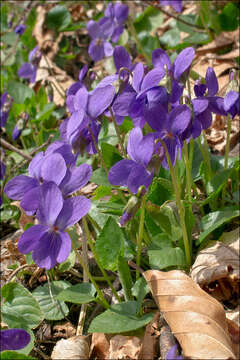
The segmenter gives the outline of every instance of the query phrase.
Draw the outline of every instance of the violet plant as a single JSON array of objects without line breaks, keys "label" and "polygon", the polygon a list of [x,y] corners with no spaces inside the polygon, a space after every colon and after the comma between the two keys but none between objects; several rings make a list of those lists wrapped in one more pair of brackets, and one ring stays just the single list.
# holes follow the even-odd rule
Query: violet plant
[{"label": "violet plant", "polygon": [[[226,183],[229,175],[229,141],[232,119],[239,114],[239,92],[235,75],[230,75],[230,86],[225,96],[218,96],[218,81],[213,68],[208,67],[205,78],[195,78],[193,90],[189,87],[195,55],[195,47],[188,44],[172,58],[166,50],[154,47],[151,51],[151,55],[141,52],[145,59],[132,59],[129,51],[117,44],[125,25],[141,51],[136,26],[129,21],[129,8],[124,2],[108,3],[103,15],[98,21],[90,20],[86,26],[91,39],[88,51],[93,61],[112,56],[115,68],[110,75],[100,77],[85,65],[80,69],[78,80],[67,89],[64,113],[57,123],[54,141],[32,155],[27,170],[10,179],[4,187],[4,193],[9,199],[20,201],[20,205],[27,215],[33,216],[33,223],[27,225],[18,242],[18,249],[28,260],[44,270],[51,281],[61,273],[61,266],[71,263],[69,270],[75,265],[77,259],[92,284],[80,284],[79,296],[85,293],[87,300],[75,300],[73,295],[75,291],[74,285],[67,283],[52,297],[57,301],[62,301],[60,308],[66,305],[64,301],[81,303],[94,301],[100,303],[107,311],[92,321],[89,331],[101,328],[101,316],[112,310],[101,287],[89,268],[85,256],[88,245],[102,275],[101,280],[107,283],[118,303],[120,314],[124,313],[124,306],[131,306],[131,317],[138,321],[129,330],[134,330],[150,321],[152,317],[141,314],[142,294],[146,291],[139,271],[150,268],[167,269],[177,268],[189,271],[198,248],[210,233],[206,229],[200,232],[197,242],[192,241],[192,230],[195,223],[193,205],[199,207],[203,217],[208,216],[205,211],[216,209],[217,197],[220,192],[223,198],[221,205],[228,204],[228,191]],[[227,143],[223,168],[217,173],[206,140],[206,132],[212,124],[213,114],[228,117]],[[34,106],[25,99],[19,108],[26,107],[24,114],[16,123],[12,135],[13,140],[17,140],[28,120],[33,136],[38,129],[37,141],[41,147],[44,138],[38,123],[51,120],[48,114],[51,103],[42,105],[40,114],[31,110],[45,96],[45,92],[35,95]],[[34,84],[42,50],[36,46],[29,54],[29,62],[22,65],[18,71],[18,76]],[[1,98],[1,126],[5,127],[13,100],[6,91]],[[81,192],[90,180],[99,186],[93,194],[86,196]],[[182,1],[160,1],[161,6],[170,5],[179,13],[182,8]],[[118,274],[124,294],[124,301],[115,288],[112,281]],[[200,199],[197,185],[199,178],[205,188],[206,199]],[[128,260],[135,260],[137,265],[136,275],[128,266]],[[171,358],[183,358],[176,355],[176,348],[172,348],[167,356]],[[39,287],[33,293],[36,299],[41,298]],[[72,234],[81,234],[82,242],[77,241]],[[235,175],[237,166],[235,162],[231,170]],[[197,165],[193,161],[202,154],[200,161]],[[133,282],[139,286],[138,293]],[[200,169],[196,175],[196,165]]]}]

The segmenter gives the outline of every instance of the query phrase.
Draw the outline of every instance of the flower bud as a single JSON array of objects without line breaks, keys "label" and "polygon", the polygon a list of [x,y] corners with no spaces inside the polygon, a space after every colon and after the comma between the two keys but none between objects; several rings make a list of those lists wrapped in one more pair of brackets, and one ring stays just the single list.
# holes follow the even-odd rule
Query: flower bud
[{"label": "flower bud", "polygon": [[[128,202],[123,211],[123,213],[120,220],[120,226],[125,226],[127,222],[131,220],[132,218],[136,213],[140,207],[141,201],[138,197],[134,195],[133,197],[132,195]],[[142,191],[141,187],[140,186],[139,190]]]}]

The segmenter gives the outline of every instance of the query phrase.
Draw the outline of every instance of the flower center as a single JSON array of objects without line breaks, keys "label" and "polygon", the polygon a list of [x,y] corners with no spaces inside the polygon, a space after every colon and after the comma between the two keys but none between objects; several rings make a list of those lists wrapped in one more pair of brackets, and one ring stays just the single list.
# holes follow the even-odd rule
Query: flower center
[{"label": "flower center", "polygon": [[104,41],[100,38],[96,39],[96,44],[97,46],[101,46],[103,42]]}]

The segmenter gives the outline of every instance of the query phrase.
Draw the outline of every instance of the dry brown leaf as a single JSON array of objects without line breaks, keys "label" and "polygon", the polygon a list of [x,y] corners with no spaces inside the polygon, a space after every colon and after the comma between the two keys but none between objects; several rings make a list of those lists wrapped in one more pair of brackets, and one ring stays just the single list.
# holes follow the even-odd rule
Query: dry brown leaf
[{"label": "dry brown leaf", "polygon": [[157,304],[164,317],[181,346],[185,356],[196,359],[236,359],[235,355],[232,348],[232,343],[229,336],[226,318],[224,310],[220,303],[201,289],[193,280],[181,271],[175,270],[167,272],[163,272],[155,270],[149,270],[144,273],[145,278],[148,283]]},{"label": "dry brown leaf", "polygon": [[21,208],[20,203],[20,201],[15,201],[10,203],[13,205],[17,207],[20,211],[21,214],[19,219],[18,222],[19,225],[21,230],[24,230],[25,226],[30,223],[34,223],[34,218],[35,217],[26,215],[25,211]]},{"label": "dry brown leaf", "polygon": [[54,31],[44,27],[45,18],[47,13],[47,8],[43,6],[38,6],[36,10],[37,12],[37,17],[35,26],[34,26],[32,35],[36,38],[37,43],[40,49],[41,50],[46,54],[47,54],[50,59],[54,58],[58,51],[58,44],[60,40],[60,36],[57,40],[55,37],[55,33]]},{"label": "dry brown leaf", "polygon": [[209,43],[196,49],[196,53],[197,55],[201,55],[212,52],[216,52],[221,49],[227,47],[236,41],[236,33],[235,31],[230,33],[228,32],[223,32],[212,41]]},{"label": "dry brown leaf", "polygon": [[112,337],[110,341],[109,356],[110,359],[138,359],[141,349],[141,339],[137,337],[133,336],[129,336],[117,335],[113,337]]},{"label": "dry brown leaf", "polygon": [[61,324],[57,324],[53,326],[53,338],[61,337],[65,338],[69,338],[75,336],[76,334],[76,328],[68,321]]},{"label": "dry brown leaf", "polygon": [[95,358],[105,360],[105,359],[109,359],[109,355],[110,339],[111,336],[107,334],[101,333],[93,333],[92,336],[91,350],[90,353],[91,354],[90,358]]},{"label": "dry brown leaf", "polygon": [[66,91],[74,82],[74,80],[63,70],[58,67],[46,56],[42,56],[37,72],[36,81],[48,82],[51,83],[53,90],[53,101],[56,105],[63,106],[65,102],[64,96]]},{"label": "dry brown leaf", "polygon": [[74,336],[74,337],[67,339],[62,339],[57,342],[55,346],[51,355],[52,360],[59,359],[85,359],[83,360],[89,359],[89,349],[90,351],[89,342],[89,337],[87,336]]},{"label": "dry brown leaf", "polygon": [[157,312],[154,317],[153,319],[146,327],[143,340],[141,354],[140,353],[139,359],[145,360],[153,359],[156,357],[157,351],[157,346],[158,340],[160,333],[158,329],[158,323],[160,315],[160,314],[161,313]]},{"label": "dry brown leaf", "polygon": [[[219,300],[230,300],[234,293],[238,293],[240,261],[239,258],[239,249],[240,243],[239,232],[239,228],[238,228],[230,232],[224,233],[219,240],[222,240],[214,243],[210,246],[200,251],[192,267],[191,274],[192,279],[202,287],[210,292],[212,296],[216,297]],[[211,283],[216,283],[212,287]]]}]

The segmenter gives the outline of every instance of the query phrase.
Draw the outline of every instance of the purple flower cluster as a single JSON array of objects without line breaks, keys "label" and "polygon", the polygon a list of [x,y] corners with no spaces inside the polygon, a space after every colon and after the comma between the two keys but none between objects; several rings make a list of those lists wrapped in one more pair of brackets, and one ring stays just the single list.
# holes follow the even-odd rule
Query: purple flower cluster
[{"label": "purple flower cluster", "polygon": [[42,55],[40,51],[38,46],[36,46],[29,54],[28,58],[29,62],[22,65],[18,71],[19,78],[20,77],[21,77],[25,79],[29,79],[31,83],[34,83],[36,79],[37,69]]},{"label": "purple flower cluster", "polygon": [[117,2],[114,4],[110,2],[105,11],[104,16],[97,22],[90,20],[87,24],[87,29],[90,36],[92,40],[91,40],[88,51],[90,56],[94,61],[98,61],[113,54],[113,47],[109,41],[116,43],[118,40],[124,29],[123,25],[127,18],[129,9],[127,5],[121,4],[121,2]]},{"label": "purple flower cluster", "polygon": [[16,26],[14,30],[14,32],[20,36],[24,34],[22,33],[24,33],[26,29],[26,25],[22,24],[20,24]]},{"label": "purple flower cluster", "polygon": [[49,269],[61,262],[66,260],[71,250],[71,240],[65,230],[77,222],[89,212],[91,204],[90,200],[82,196],[68,198],[73,194],[87,184],[91,176],[92,172],[91,166],[84,164],[76,166],[77,157],[73,155],[71,146],[63,141],[56,141],[49,146],[45,152],[41,152],[36,155],[30,163],[28,168],[29,176],[23,175],[17,176],[9,181],[5,187],[4,190],[8,197],[15,200],[20,200],[21,207],[25,210],[27,214],[32,215],[36,213],[38,224],[33,226],[23,233],[19,241],[18,246],[19,250],[25,254],[31,251],[34,260],[38,266]]}]

